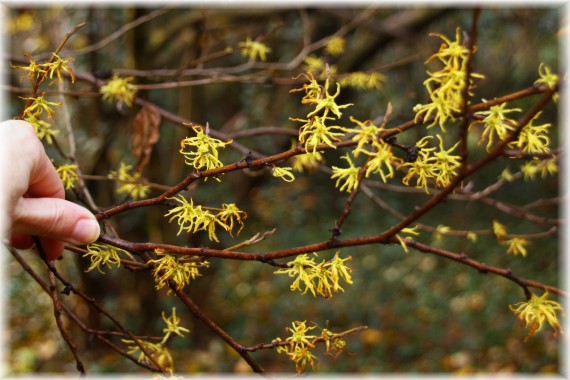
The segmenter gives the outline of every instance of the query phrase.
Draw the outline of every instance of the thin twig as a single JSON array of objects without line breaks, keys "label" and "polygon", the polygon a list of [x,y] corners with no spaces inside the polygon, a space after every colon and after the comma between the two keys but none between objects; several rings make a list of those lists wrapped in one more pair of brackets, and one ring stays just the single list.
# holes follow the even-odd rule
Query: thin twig
[{"label": "thin twig", "polygon": [[126,24],[100,41],[92,45],[85,47],[84,48],[66,52],[68,54],[72,54],[75,56],[86,54],[102,48],[123,35],[127,32],[142,24],[150,21],[168,12],[171,8],[164,8],[152,12],[146,15],[140,17],[133,21]]},{"label": "thin twig", "polygon": [[[86,333],[96,337],[99,340],[106,344],[119,353],[143,368],[150,370],[156,370],[154,367],[138,361],[138,360],[108,340],[103,337],[107,335],[125,337],[125,333],[116,331],[103,331],[94,329],[87,327],[75,313],[64,303],[60,302],[60,305],[63,311]],[[6,239],[3,243],[4,245],[20,265],[49,296],[50,294],[50,287],[28,264],[23,258]],[[161,337],[136,336],[137,339],[153,340],[162,339]]]},{"label": "thin twig", "polygon": [[[198,248],[155,243],[137,243],[124,240],[119,238],[103,235],[99,238],[103,242],[115,246],[135,254],[139,254],[152,251],[156,249],[161,249],[172,254],[209,257],[213,257],[223,259],[254,261],[271,264],[273,260],[296,256],[302,254],[324,251],[336,248],[350,247],[375,244],[393,244],[398,242],[395,237],[387,237],[383,234],[373,235],[347,239],[343,240],[336,240],[332,243],[328,240],[303,246],[259,253],[240,252],[214,249],[202,247]],[[554,289],[555,294],[565,294],[565,291],[534,281],[524,279],[525,283],[533,287]],[[499,274],[508,271],[501,268],[489,266],[484,267],[493,268],[490,272]],[[456,260],[470,265],[474,263],[478,265],[486,265],[472,260],[465,262],[460,260]],[[462,254],[450,252],[452,257],[460,257]],[[405,241],[408,243],[411,239]]]},{"label": "thin twig", "polygon": [[480,13],[480,9],[473,9],[471,32],[467,42],[468,55],[465,61],[465,82],[461,91],[461,113],[463,116],[459,127],[460,155],[460,171],[464,173],[467,169],[468,155],[469,150],[468,147],[468,129],[470,122],[470,114],[468,113],[469,95],[469,91],[471,86],[472,60],[477,39],[478,21]]},{"label": "thin twig", "polygon": [[357,182],[355,188],[351,192],[344,205],[342,214],[335,222],[334,226],[332,230],[330,241],[332,243],[340,236],[341,232],[341,228],[345,220],[347,219],[351,212],[351,206],[359,192],[362,181],[367,171],[367,166],[369,162],[373,159],[373,156],[369,156],[365,164],[360,169],[358,173]]},{"label": "thin twig", "polygon": [[84,376],[86,373],[85,366],[79,355],[77,351],[77,347],[69,334],[66,330],[61,317],[61,309],[62,311],[61,303],[58,297],[57,292],[54,274],[51,271],[48,273],[50,294],[53,304],[54,310],[54,318],[60,334],[68,346],[75,359],[76,363],[76,367],[80,374]]},{"label": "thin twig", "polygon": [[516,283],[524,288],[531,287],[541,289],[558,295],[567,297],[569,293],[565,291],[553,286],[546,285],[537,281],[529,280],[514,275],[511,269],[506,269],[494,267],[477,261],[470,258],[464,253],[456,253],[417,242],[411,239],[406,240],[406,245],[425,253],[429,253],[444,257],[472,267],[476,269],[481,273],[492,273],[506,278]]},{"label": "thin twig", "polygon": [[198,307],[186,293],[179,289],[173,284],[169,284],[170,288],[194,315],[197,318],[205,324],[211,329],[235,350],[250,366],[255,373],[264,373],[265,371],[248,353],[244,346],[241,345],[233,338],[213,321]]}]

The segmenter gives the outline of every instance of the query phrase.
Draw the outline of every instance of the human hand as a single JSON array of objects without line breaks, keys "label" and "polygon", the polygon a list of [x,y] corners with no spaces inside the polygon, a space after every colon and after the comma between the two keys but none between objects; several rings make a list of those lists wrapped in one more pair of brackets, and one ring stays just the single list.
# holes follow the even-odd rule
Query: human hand
[{"label": "human hand", "polygon": [[32,236],[39,236],[48,260],[58,259],[64,248],[64,242],[75,244],[90,244],[98,238],[100,231],[99,225],[93,214],[88,210],[64,199],[65,193],[61,180],[45,151],[32,126],[28,122],[17,120],[11,120],[0,123],[0,211],[5,215],[0,215],[0,222],[3,217],[13,246],[20,249],[30,248],[33,244]]}]

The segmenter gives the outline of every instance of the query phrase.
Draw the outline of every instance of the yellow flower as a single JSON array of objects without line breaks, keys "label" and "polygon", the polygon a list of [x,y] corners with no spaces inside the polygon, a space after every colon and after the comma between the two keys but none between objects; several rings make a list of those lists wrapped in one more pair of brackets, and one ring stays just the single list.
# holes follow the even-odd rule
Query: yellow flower
[{"label": "yellow flower", "polygon": [[[324,260],[312,268],[312,276],[311,281],[315,284],[316,288],[316,293],[326,298],[332,297],[333,286],[331,285],[330,280],[331,280],[329,270],[327,264]],[[343,290],[340,286],[339,288]]]},{"label": "yellow flower", "polygon": [[45,69],[43,64],[37,64],[35,60],[30,56],[30,64],[27,66],[10,65],[14,68],[20,69],[29,72],[22,79],[28,78],[32,82],[33,82],[40,78],[42,75],[48,73]]},{"label": "yellow flower", "polygon": [[353,72],[348,74],[338,81],[342,87],[350,87],[358,89],[369,90],[375,89],[377,90],[381,88],[383,83],[387,80],[386,76],[380,73],[374,72],[370,73],[364,72]]},{"label": "yellow flower", "polygon": [[553,158],[545,160],[541,160],[537,165],[541,172],[541,177],[543,178],[547,176],[548,174],[553,175],[557,173],[558,169],[557,158],[553,156]]},{"label": "yellow flower", "polygon": [[[179,257],[165,252],[159,249],[156,249],[157,259],[148,260],[150,261],[148,262],[154,265],[153,274],[156,284],[156,289],[160,289],[168,284],[169,281],[173,281],[177,289],[181,289],[190,283],[190,281],[202,276],[198,269],[205,267],[209,267],[209,262],[205,261],[198,261],[193,257]],[[167,291],[170,293],[171,289]]]},{"label": "yellow flower", "polygon": [[336,104],[336,99],[339,95],[341,90],[339,82],[337,85],[337,91],[333,94],[329,94],[329,79],[326,79],[324,88],[323,92],[324,98],[320,99],[316,99],[312,102],[316,104],[315,110],[308,114],[307,117],[313,116],[322,111],[323,111],[323,119],[327,118],[329,112],[333,113],[339,119],[342,115],[340,109],[346,108],[354,104],[350,104],[340,105]]},{"label": "yellow flower", "polygon": [[304,83],[302,87],[290,90],[290,93],[296,92],[305,91],[305,95],[300,102],[303,104],[310,104],[316,102],[321,96],[322,91],[322,87],[318,83],[314,77],[311,71],[306,73],[302,73],[292,79],[297,79],[303,75],[310,83]]},{"label": "yellow flower", "polygon": [[430,33],[430,36],[435,36],[440,38],[444,41],[441,45],[439,51],[427,59],[426,63],[437,57],[447,68],[460,68],[464,65],[464,60],[468,57],[469,51],[465,45],[461,41],[461,28],[456,28],[455,40],[453,42],[444,35],[437,33]]},{"label": "yellow flower", "polygon": [[[181,142],[181,147],[180,152],[185,158],[185,164],[192,166],[197,170],[203,169],[210,170],[223,166],[222,162],[219,159],[219,154],[218,149],[223,148],[234,140],[231,140],[224,142],[218,139],[210,137],[207,133],[208,129],[208,125],[206,126],[206,134],[200,126],[192,126],[192,129],[196,132],[196,136],[184,138]],[[187,147],[192,147],[196,149],[191,151],[186,151]]]},{"label": "yellow flower", "polygon": [[333,259],[327,262],[324,261],[318,264],[306,254],[299,255],[292,261],[288,263],[286,267],[273,272],[277,274],[286,274],[290,277],[297,277],[290,287],[291,291],[301,290],[301,282],[305,287],[303,294],[310,290],[315,297],[318,294],[324,297],[328,298],[332,296],[332,292],[344,291],[339,282],[343,280],[349,284],[352,284],[351,269],[344,264],[345,261],[352,260],[350,256],[341,260],[339,256],[340,251],[337,251]]},{"label": "yellow flower", "polygon": [[495,235],[497,239],[501,239],[507,236],[507,231],[505,226],[496,220],[493,220],[493,225],[492,223],[493,228],[493,232]]},{"label": "yellow flower", "polygon": [[[367,162],[366,178],[372,173],[379,173],[383,181],[386,182],[388,178],[392,178],[394,174],[393,164],[401,164],[401,159],[397,158],[393,155],[392,148],[388,143],[378,138],[382,129],[377,127],[369,120],[362,122],[350,116],[351,121],[357,124],[361,128],[355,129],[346,129],[346,133],[356,133],[351,140],[359,142],[353,152],[354,157],[357,157],[361,152],[373,158]],[[371,145],[374,151],[365,150],[366,145]],[[384,172],[388,169],[388,173]]]},{"label": "yellow flower", "polygon": [[429,194],[428,187],[428,179],[437,177],[436,167],[433,163],[433,159],[429,156],[430,152],[434,151],[435,147],[425,148],[432,136],[425,136],[416,143],[415,145],[418,150],[418,157],[412,162],[407,162],[401,165],[409,167],[408,171],[402,180],[403,184],[409,187],[409,182],[413,177],[417,176],[416,181],[416,188],[424,188],[426,193]]},{"label": "yellow flower", "polygon": [[[169,373],[173,373],[173,360],[167,348],[163,346],[163,342],[155,343],[139,340],[139,342],[154,360],[164,369]],[[139,352],[138,361],[139,363],[143,363],[153,366],[152,362],[140,348],[138,344],[132,340],[121,339],[123,343],[129,344],[127,353],[131,355],[135,355]]]},{"label": "yellow flower", "polygon": [[114,74],[110,81],[101,87],[100,90],[104,100],[108,100],[116,102],[120,104],[124,104],[130,107],[133,103],[135,96],[137,92],[137,87],[129,82],[134,81],[134,77],[129,77],[121,78],[118,74]]},{"label": "yellow flower", "polygon": [[543,159],[536,157],[526,162],[521,167],[521,171],[523,172],[525,180],[534,180],[535,175],[539,172],[541,173],[541,177],[544,178],[548,175],[555,175],[558,171],[557,158],[553,156],[553,158],[547,159]]},{"label": "yellow flower", "polygon": [[272,173],[274,177],[280,178],[287,182],[291,182],[295,180],[294,176],[291,172],[292,168],[290,167],[273,167],[272,169]]},{"label": "yellow flower", "polygon": [[514,176],[513,175],[508,168],[505,168],[501,173],[501,175],[497,178],[502,179],[508,182],[512,182],[514,180]]},{"label": "yellow flower", "polygon": [[[325,79],[327,76],[327,65],[324,59],[313,55],[310,55],[305,58],[304,63],[305,63],[304,70],[311,72],[316,73],[319,78]],[[337,67],[334,65],[328,65],[328,71],[330,76],[334,76],[337,71]]]},{"label": "yellow flower", "polygon": [[30,30],[36,23],[36,19],[33,12],[29,11],[19,12],[10,16],[7,20],[6,31],[10,33],[17,33]]},{"label": "yellow flower", "polygon": [[394,175],[394,171],[393,164],[400,165],[404,162],[399,158],[394,156],[391,146],[380,139],[374,144],[375,148],[375,152],[373,153],[362,151],[366,154],[373,157],[367,164],[366,177],[367,177],[372,173],[378,173],[381,177],[382,181],[386,183],[388,178],[392,178]]},{"label": "yellow flower", "polygon": [[527,180],[534,180],[535,175],[536,175],[539,170],[538,165],[531,161],[527,161],[524,165],[521,166],[521,170],[524,175],[525,182]]},{"label": "yellow flower", "polygon": [[296,367],[296,371],[299,373],[303,372],[307,366],[313,368],[315,363],[314,362],[315,357],[309,349],[305,346],[296,346],[294,350],[287,354],[290,356],[291,360],[295,362]]},{"label": "yellow flower", "polygon": [[539,297],[532,293],[529,301],[516,303],[515,305],[509,305],[510,310],[513,311],[520,321],[529,331],[525,341],[531,336],[534,336],[541,328],[546,321],[553,329],[555,337],[559,332],[564,333],[557,316],[557,311],[560,311],[561,315],[564,316],[564,312],[563,308],[558,302],[552,301],[547,299],[549,293],[545,292],[542,296]]},{"label": "yellow flower", "polygon": [[317,150],[317,145],[324,144],[332,148],[336,149],[336,147],[333,143],[333,141],[341,141],[337,136],[343,136],[345,132],[332,132],[335,130],[339,130],[344,131],[344,128],[337,126],[329,126],[325,125],[326,120],[333,120],[330,117],[324,118],[320,116],[313,116],[307,120],[303,119],[290,118],[290,120],[295,121],[306,122],[300,129],[299,142],[304,145],[306,151],[314,154]]},{"label": "yellow flower", "polygon": [[[541,77],[534,82],[535,85],[544,85],[550,89],[550,90],[554,90],[557,86],[559,81],[559,76],[552,73],[550,67],[541,62],[538,69],[539,75]],[[559,94],[555,93],[552,99],[556,102],[558,99]]]},{"label": "yellow flower", "polygon": [[53,137],[59,133],[59,130],[53,129],[52,125],[40,119],[34,114],[29,114],[24,117],[24,120],[28,122],[33,126],[38,138],[45,140],[48,144],[52,144],[53,140]]},{"label": "yellow flower", "polygon": [[239,210],[234,203],[228,204],[224,203],[222,206],[222,210],[217,213],[215,217],[216,222],[219,224],[231,234],[234,227],[234,217],[241,226],[237,233],[238,234],[240,233],[244,226],[242,219],[246,219],[247,215],[244,211]]},{"label": "yellow flower", "polygon": [[278,337],[271,342],[278,353],[285,353],[291,360],[295,362],[297,372],[301,373],[308,367],[312,368],[315,364],[315,359],[319,360],[312,354],[311,349],[315,348],[317,342],[321,342],[325,344],[325,354],[333,356],[336,359],[340,352],[346,349],[346,341],[341,337],[351,330],[341,333],[335,333],[325,328],[325,329],[319,327],[321,331],[320,335],[309,335],[310,331],[319,326],[308,327],[305,321],[294,321],[291,328],[289,327],[285,330],[292,334],[284,340],[287,345],[279,344],[284,341]]},{"label": "yellow flower", "polygon": [[343,53],[345,47],[346,41],[345,39],[341,37],[336,36],[331,38],[330,38],[325,47],[325,51],[329,54],[335,56],[337,56]]},{"label": "yellow flower", "polygon": [[439,151],[433,151],[433,160],[436,173],[435,177],[436,185],[437,186],[445,187],[450,183],[452,178],[456,175],[456,170],[461,164],[459,160],[461,156],[456,156],[449,154],[459,146],[459,142],[446,151],[443,146],[443,140],[439,134],[435,136],[440,140]]},{"label": "yellow flower", "polygon": [[79,179],[77,172],[78,167],[74,164],[65,164],[59,166],[56,170],[60,177],[63,183],[66,190],[74,188],[75,184]]},{"label": "yellow flower", "polygon": [[344,184],[338,189],[341,191],[346,191],[350,193],[357,188],[359,183],[358,179],[360,168],[355,166],[352,161],[349,154],[345,155],[341,157],[350,163],[348,168],[339,168],[335,166],[332,166],[333,173],[331,179],[337,178],[336,185],[334,186],[338,188],[341,181],[344,180]]},{"label": "yellow flower", "polygon": [[[416,225],[415,227],[411,228],[403,228],[400,232],[412,235],[419,235],[419,232],[416,231],[419,226]],[[407,252],[408,254],[408,248],[406,242],[407,241],[398,235],[400,234],[396,234],[396,237],[400,243],[406,254]]]},{"label": "yellow flower", "polygon": [[469,51],[460,40],[460,29],[456,28],[456,40],[452,42],[445,35],[431,33],[430,36],[437,36],[445,41],[440,47],[439,51],[426,60],[426,63],[437,57],[444,65],[441,70],[433,73],[428,71],[429,78],[424,83],[429,95],[431,102],[423,105],[419,104],[414,107],[412,111],[416,112],[415,120],[417,123],[421,117],[425,121],[433,116],[435,120],[427,127],[430,128],[438,124],[443,132],[445,132],[444,124],[448,120],[455,121],[455,115],[461,111],[461,107],[463,103],[463,89],[467,86],[473,88],[473,78],[484,78],[483,74],[471,73],[470,78],[466,78],[466,61],[469,54]]},{"label": "yellow flower", "polygon": [[306,326],[306,321],[301,322],[299,321],[293,321],[292,324],[293,328],[288,328],[286,329],[293,334],[285,340],[292,345],[302,345],[310,347],[315,347],[311,340],[317,337],[313,335],[307,335],[308,332],[317,326],[309,327]]},{"label": "yellow flower", "polygon": [[340,110],[352,104],[340,105],[336,104],[336,98],[340,93],[340,88],[338,84],[336,93],[331,95],[328,90],[329,88],[329,80],[327,79],[323,90],[310,72],[303,74],[310,84],[304,84],[302,88],[294,89],[289,92],[305,91],[305,95],[302,100],[302,104],[308,104],[315,105],[315,109],[308,114],[307,119],[293,118],[289,119],[293,121],[297,121],[305,123],[299,130],[299,142],[304,145],[306,151],[315,154],[319,144],[325,144],[330,147],[336,149],[332,141],[341,141],[338,137],[344,135],[344,133],[334,131],[344,131],[345,128],[338,126],[330,126],[326,125],[328,120],[335,120],[329,114],[335,115],[338,119],[342,115]]},{"label": "yellow flower", "polygon": [[329,276],[333,284],[333,289],[335,292],[339,290],[345,291],[339,284],[339,280],[342,279],[349,284],[353,284],[350,272],[353,270],[344,264],[345,261],[351,260],[351,255],[346,258],[342,259],[339,256],[339,251],[337,251],[332,261],[326,264],[325,266],[328,270]]},{"label": "yellow flower", "polygon": [[132,258],[132,257],[128,252],[124,250],[107,244],[102,244],[94,243],[87,246],[87,252],[82,256],[85,257],[90,256],[91,266],[85,271],[88,272],[96,268],[100,273],[104,274],[100,267],[102,265],[107,265],[110,269],[113,265],[120,266],[120,260],[119,253],[122,252]]},{"label": "yellow flower", "polygon": [[316,265],[313,258],[309,259],[308,254],[299,255],[292,261],[287,264],[287,268],[280,269],[274,272],[276,274],[286,274],[290,277],[297,277],[290,287],[291,291],[301,290],[300,286],[302,282],[305,286],[304,295],[309,289],[315,296],[315,292],[313,280],[313,269]]},{"label": "yellow flower", "polygon": [[449,154],[458,147],[459,142],[449,149],[445,150],[443,144],[443,140],[439,134],[435,136],[439,139],[439,150],[436,151],[435,148],[427,148],[425,147],[432,136],[427,136],[423,138],[416,143],[416,147],[419,149],[418,156],[413,162],[406,162],[400,166],[409,166],[408,172],[403,179],[404,185],[409,185],[409,180],[416,176],[416,188],[424,187],[426,192],[429,193],[427,186],[429,178],[436,180],[434,185],[444,187],[448,185],[456,174],[456,170],[460,165],[459,156]]},{"label": "yellow flower", "polygon": [[55,111],[50,106],[61,106],[62,102],[50,102],[44,99],[44,94],[41,95],[35,98],[33,97],[20,97],[24,100],[29,100],[33,103],[24,110],[24,116],[29,116],[31,115],[38,116],[45,111],[49,120]]},{"label": "yellow flower", "polygon": [[537,126],[531,124],[540,116],[542,112],[538,112],[529,123],[524,126],[520,132],[517,139],[509,144],[510,147],[516,147],[520,149],[524,152],[535,153],[546,153],[550,150],[548,146],[550,142],[548,135],[548,128],[552,125],[549,123]]},{"label": "yellow flower", "polygon": [[403,165],[409,165],[410,167],[406,175],[402,181],[406,186],[409,186],[409,180],[413,177],[417,175],[415,188],[424,188],[426,193],[429,194],[428,185],[428,179],[435,177],[436,173],[435,173],[433,164],[432,164],[420,159],[416,159],[413,163],[406,163]]},{"label": "yellow flower", "polygon": [[448,233],[452,229],[448,226],[443,225],[439,225],[436,227],[435,238],[438,240],[442,239],[442,237]]},{"label": "yellow flower", "polygon": [[173,219],[177,219],[177,223],[180,227],[177,236],[184,230],[189,233],[194,233],[201,230],[208,230],[210,240],[219,241],[215,233],[216,216],[208,210],[203,209],[200,205],[194,207],[192,198],[189,203],[182,195],[179,195],[168,199],[176,200],[179,206],[173,208],[164,216],[166,217],[172,215],[172,216],[169,220],[170,223]]},{"label": "yellow flower", "polygon": [[292,169],[298,172],[302,172],[305,170],[312,171],[318,168],[319,163],[324,162],[324,158],[320,152],[316,151],[312,153],[308,153],[297,155],[293,157]]},{"label": "yellow flower", "polygon": [[378,140],[378,136],[381,130],[381,129],[374,125],[371,120],[367,120],[364,122],[359,121],[351,116],[350,120],[358,125],[359,128],[355,129],[346,129],[346,133],[356,133],[351,140],[359,142],[353,152],[355,158],[360,153],[366,153],[364,149],[363,149],[365,145],[373,144]]},{"label": "yellow flower", "polygon": [[238,46],[240,47],[242,56],[247,57],[252,61],[256,61],[258,58],[265,62],[266,56],[271,50],[269,47],[262,43],[257,41],[253,41],[248,37],[245,42],[240,42]]},{"label": "yellow flower", "polygon": [[74,61],[74,58],[63,59],[55,53],[52,53],[55,59],[54,62],[49,63],[45,64],[46,67],[49,71],[49,75],[50,79],[52,78],[54,73],[56,74],[58,83],[62,83],[62,72],[67,72],[71,78],[71,82],[74,83],[75,81],[75,77],[74,73],[70,67],[68,66],[68,62]]},{"label": "yellow flower", "polygon": [[161,344],[165,344],[168,339],[171,335],[171,334],[175,334],[181,337],[184,337],[183,333],[187,333],[191,331],[179,325],[180,321],[180,318],[176,316],[176,309],[177,308],[173,307],[171,316],[167,318],[164,311],[162,313],[162,318],[166,324],[166,328],[162,329],[165,334]]},{"label": "yellow flower", "polygon": [[139,199],[146,198],[150,190],[150,186],[145,185],[140,173],[131,174],[128,172],[132,169],[132,165],[127,165],[122,161],[118,170],[116,171],[110,171],[108,177],[117,181],[117,188],[116,190],[118,194],[126,194],[136,200]]},{"label": "yellow flower", "polygon": [[[499,140],[503,140],[508,136],[509,132],[515,129],[516,121],[508,118],[505,115],[512,112],[521,112],[521,109],[517,108],[513,109],[505,109],[507,103],[503,103],[499,105],[491,106],[489,110],[476,112],[475,115],[481,115],[486,117],[481,121],[484,125],[484,130],[478,143],[480,144],[487,139],[488,141],[486,146],[486,150],[489,151],[493,142],[495,134]],[[476,123],[475,121],[470,127]]]},{"label": "yellow flower", "polygon": [[503,244],[507,244],[510,246],[509,247],[506,253],[515,255],[521,254],[524,258],[527,254],[527,249],[524,247],[530,243],[525,239],[520,237],[515,237],[502,243]]},{"label": "yellow flower", "polygon": [[290,357],[291,360],[295,362],[297,372],[302,372],[307,366],[314,367],[314,360],[315,356],[308,350],[315,347],[313,341],[317,337],[314,335],[306,335],[309,331],[315,328],[315,326],[311,327],[306,327],[306,321],[301,322],[296,320],[292,324],[293,328],[288,328],[286,329],[293,334],[285,339],[290,344],[290,348],[287,353]]}]

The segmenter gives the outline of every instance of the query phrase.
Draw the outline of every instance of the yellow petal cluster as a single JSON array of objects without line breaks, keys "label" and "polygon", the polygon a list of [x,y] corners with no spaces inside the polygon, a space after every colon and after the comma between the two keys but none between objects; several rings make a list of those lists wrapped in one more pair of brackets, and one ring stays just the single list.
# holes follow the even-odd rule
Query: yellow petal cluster
[{"label": "yellow petal cluster", "polygon": [[[309,258],[309,255],[305,254],[298,255],[294,260],[288,263],[286,267],[273,272],[277,274],[285,274],[295,279],[290,287],[291,291],[303,291],[303,294],[310,290],[314,297],[317,294],[327,298],[332,297],[333,292],[344,291],[340,284],[340,280],[344,280],[347,284],[352,284],[352,279],[350,273],[353,270],[345,265],[345,261],[352,260],[350,256],[341,260],[339,253],[341,252],[336,252],[334,258],[327,262],[323,260],[321,263],[316,263],[313,258]],[[303,284],[304,290],[300,289]]]},{"label": "yellow petal cluster", "polygon": [[525,341],[531,336],[533,336],[541,329],[545,322],[549,324],[554,331],[554,335],[560,333],[564,333],[557,315],[557,311],[564,315],[564,311],[562,306],[558,302],[554,301],[548,300],[548,292],[546,292],[541,296],[536,296],[535,294],[531,294],[531,298],[525,302],[520,302],[513,305],[509,305],[510,310],[514,312],[517,316],[522,325],[524,325],[529,331]]}]

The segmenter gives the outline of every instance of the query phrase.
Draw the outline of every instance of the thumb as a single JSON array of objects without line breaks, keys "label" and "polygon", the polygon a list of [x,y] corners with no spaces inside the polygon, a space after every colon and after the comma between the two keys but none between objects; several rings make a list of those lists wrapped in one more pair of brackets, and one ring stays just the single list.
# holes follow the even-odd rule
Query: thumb
[{"label": "thumb", "polygon": [[63,199],[55,198],[20,198],[17,205],[14,209],[12,232],[14,234],[35,235],[74,244],[87,244],[91,243],[97,239],[100,233],[100,227],[94,215],[84,208],[78,205]]}]

